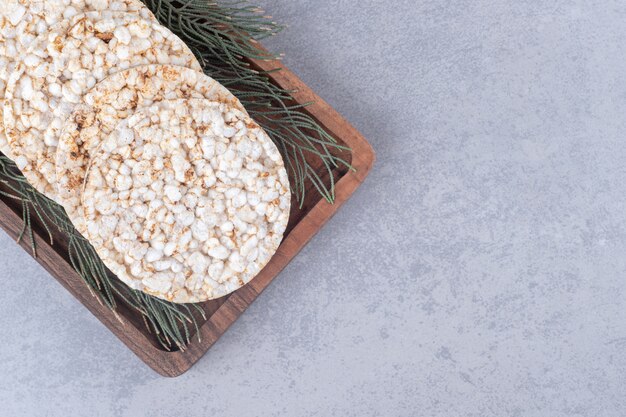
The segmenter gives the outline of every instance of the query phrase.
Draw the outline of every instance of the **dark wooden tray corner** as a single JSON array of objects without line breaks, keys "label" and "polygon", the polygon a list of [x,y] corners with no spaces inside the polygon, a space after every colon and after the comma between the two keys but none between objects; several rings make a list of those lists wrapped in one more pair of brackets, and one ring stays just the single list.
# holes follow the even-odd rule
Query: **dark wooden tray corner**
[{"label": "dark wooden tray corner", "polygon": [[[253,66],[265,70],[282,67],[282,71],[272,73],[271,78],[278,85],[286,89],[295,90],[294,98],[297,103],[314,102],[305,110],[342,144],[348,145],[353,151],[350,155],[341,155],[350,160],[356,171],[341,168],[336,170],[335,175],[339,180],[336,184],[336,204],[329,204],[313,190],[307,193],[307,199],[301,209],[298,204],[293,204],[290,221],[284,240],[277,254],[262,272],[246,286],[228,296],[201,304],[207,318],[199,323],[200,338],[194,337],[186,350],[169,352],[160,347],[153,336],[148,331],[137,313],[122,305],[117,309],[118,318],[106,307],[100,304],[70,265],[67,255],[67,243],[62,236],[55,236],[55,244],[51,246],[46,233],[41,224],[34,223],[33,227],[37,249],[37,261],[86,307],[144,362],[161,375],[169,377],[179,376],[191,368],[227,330],[283,269],[350,197],[365,179],[373,165],[375,158],[372,148],[362,135],[296,76],[277,61],[252,61]],[[21,205],[8,198],[0,198],[0,225],[12,238],[17,238],[21,230]],[[20,245],[31,253],[30,242],[22,241]]]}]

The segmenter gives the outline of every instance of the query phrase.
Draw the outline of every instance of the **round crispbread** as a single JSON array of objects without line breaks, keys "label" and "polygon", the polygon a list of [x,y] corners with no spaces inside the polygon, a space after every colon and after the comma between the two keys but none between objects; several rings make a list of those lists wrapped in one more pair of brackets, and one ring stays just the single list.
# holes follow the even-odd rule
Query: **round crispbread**
[{"label": "round crispbread", "polygon": [[81,102],[67,120],[58,144],[56,160],[57,200],[63,207],[79,232],[84,233],[83,217],[80,209],[82,190],[88,164],[94,151],[104,138],[108,137],[120,121],[139,109],[167,99],[204,98],[212,101],[226,103],[244,112],[243,106],[225,87],[203,73],[186,68],[168,65],[146,65],[132,68],[112,75],[100,83],[84,96]]},{"label": "round crispbread", "polygon": [[[144,18],[156,20],[153,15],[140,0],[18,0],[0,0],[0,100],[4,99],[6,84],[17,63],[23,59],[28,49],[37,36],[46,32],[50,27],[62,22],[67,21],[79,13],[105,10],[137,13]],[[2,114],[3,110],[0,105],[0,151],[9,157],[13,158],[5,133]]]},{"label": "round crispbread", "polygon": [[69,31],[63,22],[36,39],[9,79],[6,90],[6,99],[4,107],[4,119],[8,142],[17,166],[36,189],[52,198],[56,196],[56,173],[54,165],[59,134],[65,121],[85,93],[108,75],[134,66],[146,64],[170,64],[187,66],[200,70],[200,65],[186,44],[167,29],[152,21],[144,19],[136,14],[117,12],[90,12],[73,18]]},{"label": "round crispbread", "polygon": [[181,303],[200,302],[224,296],[246,284],[261,271],[278,249],[288,222],[290,206],[289,182],[282,158],[276,146],[259,126],[242,112],[228,105],[200,99],[185,100],[167,100],[139,111],[127,119],[101,145],[92,159],[85,183],[83,206],[88,238],[107,267],[129,286],[165,300]]}]

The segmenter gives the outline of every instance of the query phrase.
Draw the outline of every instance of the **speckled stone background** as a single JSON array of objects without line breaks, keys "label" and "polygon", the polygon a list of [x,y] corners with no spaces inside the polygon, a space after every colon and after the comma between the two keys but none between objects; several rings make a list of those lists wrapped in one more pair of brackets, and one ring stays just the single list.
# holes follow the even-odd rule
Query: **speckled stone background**
[{"label": "speckled stone background", "polygon": [[276,18],[291,25],[283,35],[267,43],[273,50],[286,53],[285,63],[366,135],[379,155],[374,172],[355,196],[192,371],[178,379],[165,379],[152,372],[5,235],[1,236],[0,265],[3,287],[0,296],[0,414],[4,416],[176,417],[215,416],[626,416],[626,5],[622,0],[566,1],[262,0],[261,4]]}]

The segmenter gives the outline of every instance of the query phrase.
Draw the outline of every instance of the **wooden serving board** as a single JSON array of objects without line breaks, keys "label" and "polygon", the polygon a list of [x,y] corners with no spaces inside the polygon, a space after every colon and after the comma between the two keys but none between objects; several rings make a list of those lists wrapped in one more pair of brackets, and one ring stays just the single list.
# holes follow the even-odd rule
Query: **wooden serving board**
[{"label": "wooden serving board", "polygon": [[[181,375],[193,366],[227,330],[283,269],[350,197],[365,179],[375,160],[374,152],[363,136],[296,76],[277,61],[250,61],[257,69],[268,70],[280,67],[284,69],[270,74],[272,81],[284,89],[297,91],[292,95],[297,103],[315,103],[304,109],[340,143],[349,146],[353,151],[351,155],[341,154],[343,158],[349,160],[356,171],[350,171],[343,167],[336,170],[336,204],[329,204],[313,189],[308,190],[306,200],[302,208],[294,203],[285,237],[276,255],[260,274],[244,287],[228,296],[201,304],[207,319],[200,319],[199,326],[200,338],[193,337],[189,346],[183,351],[168,352],[161,347],[147,329],[138,313],[120,304],[117,310],[120,320],[105,306],[101,305],[72,267],[67,256],[67,240],[61,235],[55,235],[54,245],[49,244],[47,231],[33,218],[33,228],[37,252],[37,261],[141,359],[149,366],[163,376],[173,377]],[[0,200],[0,226],[11,236],[17,239],[22,227],[22,208],[20,203],[3,196]],[[24,238],[20,245],[31,253],[30,241]]]}]

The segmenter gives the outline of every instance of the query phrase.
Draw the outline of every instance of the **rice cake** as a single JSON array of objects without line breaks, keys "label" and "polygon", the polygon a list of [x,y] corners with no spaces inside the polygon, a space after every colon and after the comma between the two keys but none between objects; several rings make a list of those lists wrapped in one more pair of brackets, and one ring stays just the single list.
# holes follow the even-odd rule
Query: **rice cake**
[{"label": "rice cake", "polygon": [[139,109],[167,99],[204,98],[217,102],[227,103],[247,114],[239,101],[224,87],[216,81],[200,72],[186,68],[168,65],[146,65],[132,68],[112,75],[100,83],[84,96],[81,102],[67,120],[58,144],[56,159],[57,200],[65,209],[78,231],[84,234],[84,221],[80,209],[82,190],[88,164],[95,150],[103,140],[113,132],[118,123]]},{"label": "rice cake", "polygon": [[[50,27],[83,12],[108,10],[134,12],[147,19],[156,19],[146,6],[139,0],[18,0],[0,0],[0,100],[4,99],[6,84],[17,63],[22,60],[30,46],[37,36],[47,32]],[[5,134],[2,114],[3,110],[0,105],[0,152],[12,158],[11,151]]]},{"label": "rice cake", "polygon": [[150,64],[171,64],[187,66],[200,70],[200,65],[186,44],[167,29],[152,21],[146,20],[135,14],[119,12],[90,12],[73,18],[69,31],[64,23],[55,26],[34,41],[23,60],[18,64],[7,85],[4,109],[4,119],[8,142],[18,167],[37,190],[54,199],[56,191],[56,172],[54,166],[59,135],[65,121],[85,93],[108,75],[137,65]]},{"label": "rice cake", "polygon": [[261,271],[278,249],[288,222],[290,203],[289,183],[282,158],[276,146],[259,126],[242,112],[225,104],[196,99],[164,101],[139,111],[122,123],[118,129],[101,144],[90,165],[83,195],[83,206],[88,238],[107,267],[129,286],[165,300],[181,303],[200,302],[224,296],[246,284]]}]

